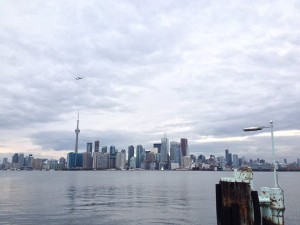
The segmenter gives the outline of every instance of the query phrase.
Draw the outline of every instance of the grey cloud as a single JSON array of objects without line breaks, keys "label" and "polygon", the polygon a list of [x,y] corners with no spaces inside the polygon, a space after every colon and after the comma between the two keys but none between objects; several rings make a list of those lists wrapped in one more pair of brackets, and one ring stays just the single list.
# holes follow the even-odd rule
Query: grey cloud
[{"label": "grey cloud", "polygon": [[[38,126],[40,131],[32,136],[32,141],[43,149],[72,150],[74,141],[73,126],[69,132],[54,131],[50,132],[40,128],[60,122],[64,125],[67,115],[79,108],[87,115],[103,115],[112,114],[117,118],[126,118],[126,126],[121,124],[123,131],[117,127],[106,130],[81,132],[82,140],[95,138],[99,134],[106,145],[126,146],[132,143],[151,147],[150,141],[159,140],[166,129],[172,139],[186,137],[193,140],[200,136],[210,135],[218,137],[227,137],[243,135],[241,129],[247,126],[267,124],[270,119],[274,119],[277,130],[300,129],[298,99],[300,88],[298,74],[299,69],[298,32],[300,18],[299,5],[279,2],[269,7],[271,3],[250,3],[240,2],[235,4],[195,1],[184,2],[180,1],[113,1],[78,2],[65,1],[63,5],[59,1],[28,4],[9,2],[4,3],[0,15],[0,71],[1,75],[0,90],[0,127],[5,130],[21,127],[31,127],[34,131]],[[239,142],[206,144],[205,146],[191,145],[193,149],[217,153],[227,145],[237,151],[244,148]],[[140,123],[135,123],[136,117],[144,118],[145,127]],[[183,122],[166,123],[169,119],[178,118]],[[84,80],[74,81],[76,76],[83,76]],[[297,144],[291,141],[290,149],[295,149]]]}]

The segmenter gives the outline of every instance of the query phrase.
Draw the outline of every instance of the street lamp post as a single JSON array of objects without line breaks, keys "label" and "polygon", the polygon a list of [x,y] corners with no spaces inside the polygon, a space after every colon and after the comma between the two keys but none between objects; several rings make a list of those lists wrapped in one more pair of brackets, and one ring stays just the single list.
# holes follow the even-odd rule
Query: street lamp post
[{"label": "street lamp post", "polygon": [[274,139],[273,130],[273,122],[274,121],[270,120],[270,126],[251,127],[246,128],[242,129],[246,132],[253,131],[257,131],[261,130],[265,128],[270,128],[271,132],[271,136],[272,150],[273,159],[274,173],[274,178],[275,188],[279,187],[278,186],[278,182],[276,170],[275,153]]}]

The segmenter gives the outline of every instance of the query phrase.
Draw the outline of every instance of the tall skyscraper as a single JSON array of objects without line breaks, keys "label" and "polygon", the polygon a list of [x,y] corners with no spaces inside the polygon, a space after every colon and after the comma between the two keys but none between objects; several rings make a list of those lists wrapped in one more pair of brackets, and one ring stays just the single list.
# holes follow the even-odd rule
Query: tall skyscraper
[{"label": "tall skyscraper", "polygon": [[18,157],[19,159],[18,153],[15,153],[12,157],[12,163],[18,163],[19,162]]},{"label": "tall skyscraper", "polygon": [[180,160],[182,156],[181,155],[181,145],[177,142],[172,141],[171,143],[170,141],[170,162],[173,163],[179,163],[180,165]]},{"label": "tall skyscraper", "polygon": [[76,153],[70,152],[69,154],[68,152],[67,159],[67,168],[68,170],[72,170],[76,169]]},{"label": "tall skyscraper", "polygon": [[131,157],[134,157],[134,147],[135,146],[132,145],[128,146],[128,151],[127,158],[128,168],[129,166]]},{"label": "tall skyscraper", "polygon": [[225,160],[227,164],[229,160],[228,159],[229,150],[227,149],[225,149]]},{"label": "tall skyscraper", "polygon": [[189,155],[188,148],[188,139],[184,138],[181,138],[181,148],[182,156],[188,156]]},{"label": "tall skyscraper", "polygon": [[92,143],[87,143],[87,152],[91,153],[92,155]]},{"label": "tall skyscraper", "polygon": [[78,152],[78,136],[80,132],[79,125],[79,109],[78,111],[77,126],[77,128],[75,130],[76,135],[75,150],[76,155]]},{"label": "tall skyscraper", "polygon": [[100,142],[101,141],[95,141],[95,147],[94,152],[99,152]]},{"label": "tall skyscraper", "polygon": [[116,168],[119,169],[123,169],[121,170],[125,169],[126,163],[126,152],[127,151],[123,150],[122,151],[117,153],[116,156]]},{"label": "tall skyscraper", "polygon": [[93,162],[92,157],[92,153],[90,152],[85,152],[82,154],[83,158],[83,163],[82,168],[85,170],[90,170],[92,167]]},{"label": "tall skyscraper", "polygon": [[144,149],[142,145],[137,145],[136,152],[136,168],[142,168],[145,164],[144,165],[145,157],[145,153]]},{"label": "tall skyscraper", "polygon": [[167,137],[166,136],[165,134],[164,136],[161,140],[161,158],[162,162],[168,162],[169,146],[169,141]]},{"label": "tall skyscraper", "polygon": [[117,153],[116,149],[114,145],[110,146],[110,168],[116,168],[116,153]]}]

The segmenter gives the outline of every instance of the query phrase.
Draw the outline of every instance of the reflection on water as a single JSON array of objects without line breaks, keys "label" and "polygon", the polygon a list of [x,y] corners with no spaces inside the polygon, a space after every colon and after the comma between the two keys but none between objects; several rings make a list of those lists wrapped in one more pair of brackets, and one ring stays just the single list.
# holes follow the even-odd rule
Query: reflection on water
[{"label": "reflection on water", "polygon": [[[153,171],[85,171],[63,172],[5,172],[0,171],[1,178],[0,187],[1,192],[0,199],[0,224],[117,224],[198,224],[205,225],[216,224],[215,199],[215,185],[221,176],[227,176],[232,174],[223,172]],[[294,196],[298,196],[297,184],[300,173],[286,173],[280,174],[279,178],[286,194],[286,225],[293,225],[299,224],[297,220],[298,212],[296,212],[300,207],[299,203]],[[271,173],[254,173],[254,187],[269,186],[273,185]]]},{"label": "reflection on water", "polygon": [[162,184],[158,179],[156,182],[141,182],[141,180],[136,184],[131,183],[129,176],[127,181],[117,185],[105,184],[75,185],[73,184],[67,187],[66,192],[67,203],[65,207],[70,215],[81,218],[83,213],[88,217],[91,218],[97,215],[97,219],[101,219],[101,224],[137,224],[141,223],[148,224],[192,224],[189,212],[193,209],[190,202],[188,191],[184,182],[178,186],[166,184]]}]

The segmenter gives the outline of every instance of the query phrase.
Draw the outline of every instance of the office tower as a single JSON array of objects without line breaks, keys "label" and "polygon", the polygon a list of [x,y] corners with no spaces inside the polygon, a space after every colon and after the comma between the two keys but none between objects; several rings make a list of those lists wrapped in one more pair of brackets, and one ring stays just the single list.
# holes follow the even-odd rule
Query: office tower
[{"label": "office tower", "polygon": [[161,153],[161,143],[154,143],[153,146],[153,148],[157,148],[158,149],[157,153]]},{"label": "office tower", "polygon": [[76,167],[77,169],[81,169],[83,166],[83,154],[81,153],[77,153],[76,156]]},{"label": "office tower", "polygon": [[173,141],[171,142],[170,143],[170,162],[173,163],[179,163],[180,165],[180,160],[182,156],[181,155],[181,145],[177,142]]},{"label": "office tower", "polygon": [[[62,156],[59,160],[59,162],[61,165],[62,170],[65,170],[66,168],[66,159],[63,157]],[[37,160],[37,162],[38,162],[38,161]]]},{"label": "office tower", "polygon": [[114,145],[113,145],[111,146],[110,147],[110,168],[116,168],[116,154],[117,152]]},{"label": "office tower", "polygon": [[94,170],[98,170],[109,169],[110,167],[109,168],[110,160],[110,155],[109,153],[95,152],[94,152],[92,160],[92,162],[93,160],[92,167]]},{"label": "office tower", "polygon": [[[42,170],[43,168],[43,163],[42,159],[36,158],[38,159],[33,159],[32,162],[32,169],[35,170]],[[64,167],[61,168],[64,169],[65,169],[65,165]]]},{"label": "office tower", "polygon": [[77,126],[77,128],[75,130],[76,135],[75,148],[75,152],[77,155],[78,151],[78,136],[80,132],[79,125],[79,109],[78,111]]},{"label": "office tower", "polygon": [[225,151],[225,160],[227,164],[228,162],[228,158],[229,150],[227,148]]},{"label": "office tower", "polygon": [[93,161],[92,168],[95,170],[97,170],[99,166],[98,165],[98,158],[100,154],[100,152],[94,152],[93,155]]},{"label": "office tower", "polygon": [[166,163],[168,162],[169,146],[169,141],[167,137],[166,136],[165,134],[163,138],[161,138],[161,158],[162,162]]},{"label": "office tower", "polygon": [[227,164],[230,166],[232,166],[232,154],[230,153],[228,153],[227,157],[228,155],[228,158],[227,161],[228,159]]},{"label": "office tower", "polygon": [[22,153],[20,153],[18,159],[18,161],[19,167],[25,166],[23,165],[26,164],[25,157],[24,159],[24,154]]},{"label": "office tower", "polygon": [[101,141],[95,141],[95,147],[94,152],[99,152],[100,142]]},{"label": "office tower", "polygon": [[[30,155],[26,156],[24,161],[23,164],[25,167],[32,167],[32,161],[33,157],[32,154],[28,154]],[[19,159],[20,161],[20,158]]]},{"label": "office tower", "polygon": [[107,146],[103,146],[101,150],[102,153],[107,153]]},{"label": "office tower", "polygon": [[124,170],[126,165],[126,152],[127,151],[123,150],[122,151],[117,153],[116,156],[116,168],[119,169]]},{"label": "office tower", "polygon": [[135,157],[132,157],[130,158],[129,169],[136,169],[136,158]]},{"label": "office tower", "polygon": [[67,159],[67,168],[68,170],[72,170],[76,169],[76,153],[72,152],[70,152],[69,154],[68,152]]},{"label": "office tower", "polygon": [[232,163],[233,167],[237,167],[235,168],[239,167],[239,163],[238,156],[237,154],[233,154],[232,159]]},{"label": "office tower", "polygon": [[183,156],[181,160],[181,168],[184,169],[190,169],[191,165],[192,162],[190,157],[188,156]]},{"label": "office tower", "polygon": [[136,168],[142,168],[142,164],[143,164],[145,159],[144,154],[144,147],[143,149],[142,145],[137,145],[136,152]]},{"label": "office tower", "polygon": [[12,163],[18,163],[19,162],[18,157],[19,159],[18,154],[19,153],[15,153],[12,157]]},{"label": "office tower", "polygon": [[85,170],[90,170],[92,167],[92,162],[93,164],[92,157],[92,153],[90,152],[84,152],[82,155],[83,159],[83,163],[82,168]]},{"label": "office tower", "polygon": [[87,152],[90,152],[92,155],[92,150],[93,146],[92,148],[92,143],[87,143]]},{"label": "office tower", "polygon": [[187,156],[189,155],[188,144],[188,139],[184,138],[181,138],[180,143],[181,141],[181,148],[182,156]]},{"label": "office tower", "polygon": [[145,164],[145,169],[147,169],[154,170],[156,166],[155,157],[155,153],[150,151],[146,151],[145,153],[146,157]]},{"label": "office tower", "polygon": [[284,159],[284,163],[287,164],[287,159]]},{"label": "office tower", "polygon": [[130,164],[130,162],[131,157],[135,156],[134,155],[134,147],[135,146],[131,145],[129,146],[128,147],[128,156],[127,154],[128,168]]},{"label": "office tower", "polygon": [[68,152],[67,159],[67,168],[68,170],[72,170],[81,169],[83,165],[83,154],[81,153],[76,153],[78,154],[71,152],[69,154]]},{"label": "office tower", "polygon": [[3,158],[3,164],[9,163],[8,162],[8,158]]}]

